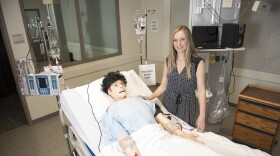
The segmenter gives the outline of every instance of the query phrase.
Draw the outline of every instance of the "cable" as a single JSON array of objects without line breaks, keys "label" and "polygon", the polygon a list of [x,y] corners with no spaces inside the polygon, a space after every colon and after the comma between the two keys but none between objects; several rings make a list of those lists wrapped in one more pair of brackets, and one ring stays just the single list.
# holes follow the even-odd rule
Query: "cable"
[{"label": "cable", "polygon": [[229,77],[229,81],[230,81],[232,74],[233,76],[233,89],[230,93],[229,90],[230,83],[228,84],[227,89],[227,96],[229,101],[229,94],[230,96],[233,92],[234,94],[235,87],[234,89],[235,83],[235,77],[233,69],[234,67],[234,52],[232,55],[232,65],[231,72]]},{"label": "cable", "polygon": [[[210,9],[210,11],[210,15],[214,15],[214,18],[222,23],[225,23],[237,21],[239,18],[245,14],[249,7],[250,5],[251,7],[251,3],[249,3],[248,1],[247,6],[239,16],[234,19],[228,20],[222,18],[217,12],[209,3],[205,2],[208,12]],[[212,10],[214,13],[211,12]]]},{"label": "cable", "polygon": [[96,118],[95,114],[94,114],[92,106],[89,99],[90,98],[89,95],[89,91],[88,93],[89,87],[90,84],[88,84],[87,91],[88,98],[88,102],[91,108],[92,114],[94,118],[98,125],[100,133],[100,135],[98,147],[99,153],[100,151],[100,147],[102,135],[102,133],[99,123]]},{"label": "cable", "polygon": [[[37,30],[37,26],[36,28],[33,35],[31,33],[31,38],[35,38]],[[29,49],[27,55],[26,56],[26,60],[28,56],[29,56],[31,48],[31,45],[29,45]],[[29,37],[29,41],[32,45],[32,42]]]}]

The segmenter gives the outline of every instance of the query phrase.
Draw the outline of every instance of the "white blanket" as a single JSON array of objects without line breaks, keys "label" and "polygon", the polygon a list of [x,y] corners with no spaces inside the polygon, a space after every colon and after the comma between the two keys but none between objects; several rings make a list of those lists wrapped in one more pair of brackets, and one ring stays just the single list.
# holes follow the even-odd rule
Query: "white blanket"
[{"label": "white blanket", "polygon": [[[152,124],[144,127],[137,131],[131,135],[135,141],[140,152],[141,156],[188,156],[218,156],[222,155],[231,156],[264,156],[269,155],[259,150],[253,149],[243,145],[237,144],[223,137],[210,132],[206,133],[196,133],[199,135],[199,139],[205,141],[205,144],[200,144],[196,142],[173,135],[164,130],[159,124]],[[117,143],[115,142],[104,147],[101,152],[101,156],[122,156],[124,155],[121,151]]]}]

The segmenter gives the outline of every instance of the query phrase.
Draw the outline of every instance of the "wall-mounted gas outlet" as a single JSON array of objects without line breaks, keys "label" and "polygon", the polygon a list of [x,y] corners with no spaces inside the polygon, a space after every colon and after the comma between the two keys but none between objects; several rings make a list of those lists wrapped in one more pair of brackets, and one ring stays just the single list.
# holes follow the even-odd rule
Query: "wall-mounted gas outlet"
[{"label": "wall-mounted gas outlet", "polygon": [[223,0],[222,3],[222,8],[232,8],[233,2],[233,0]]}]

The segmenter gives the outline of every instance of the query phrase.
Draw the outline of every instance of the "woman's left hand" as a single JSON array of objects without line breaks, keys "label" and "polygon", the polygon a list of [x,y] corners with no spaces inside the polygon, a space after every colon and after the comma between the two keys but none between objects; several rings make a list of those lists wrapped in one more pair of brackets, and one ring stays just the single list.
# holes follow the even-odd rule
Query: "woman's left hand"
[{"label": "woman's left hand", "polygon": [[203,133],[205,129],[205,117],[204,117],[200,115],[199,116],[196,122],[196,124],[197,128],[196,126],[198,132],[199,132]]},{"label": "woman's left hand", "polygon": [[141,95],[137,95],[140,97],[144,99],[145,100],[151,100],[151,97],[149,96]]}]

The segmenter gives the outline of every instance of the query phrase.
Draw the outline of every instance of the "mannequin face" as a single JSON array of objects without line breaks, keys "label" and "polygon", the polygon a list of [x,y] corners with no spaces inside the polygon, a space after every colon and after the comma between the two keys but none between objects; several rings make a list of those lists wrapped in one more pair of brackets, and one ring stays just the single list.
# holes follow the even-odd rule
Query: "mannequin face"
[{"label": "mannequin face", "polygon": [[124,83],[120,80],[117,81],[112,84],[111,85],[109,89],[108,90],[108,94],[115,100],[113,101],[118,101],[126,98],[127,95],[126,90],[126,84]]}]

